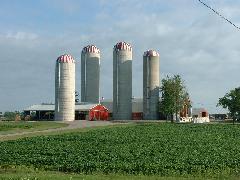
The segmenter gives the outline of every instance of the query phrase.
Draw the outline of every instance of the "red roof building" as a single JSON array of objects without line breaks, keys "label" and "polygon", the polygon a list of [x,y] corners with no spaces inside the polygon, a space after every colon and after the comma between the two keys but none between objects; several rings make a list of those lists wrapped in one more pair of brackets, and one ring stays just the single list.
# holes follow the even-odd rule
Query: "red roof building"
[{"label": "red roof building", "polygon": [[109,116],[109,112],[107,108],[104,106],[99,104],[99,105],[94,106],[94,107],[89,110],[89,119],[90,121],[99,120],[108,120]]}]

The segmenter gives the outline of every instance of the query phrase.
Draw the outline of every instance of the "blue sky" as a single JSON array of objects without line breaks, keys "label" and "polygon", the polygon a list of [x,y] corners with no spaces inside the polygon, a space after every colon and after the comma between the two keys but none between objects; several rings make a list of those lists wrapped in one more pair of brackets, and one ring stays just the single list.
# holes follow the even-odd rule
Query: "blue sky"
[{"label": "blue sky", "polygon": [[[45,102],[54,102],[54,69],[56,57],[64,53],[70,53],[76,60],[76,89],[80,91],[80,57],[82,48],[89,44],[94,44],[101,49],[101,95],[106,98],[112,98],[112,48],[118,41],[126,41],[133,45],[133,96],[142,97],[142,53],[148,49],[156,49],[160,54],[160,79],[167,75],[180,74],[184,80],[190,94],[195,107],[204,106],[211,112],[222,112],[220,108],[215,107],[218,99],[231,89],[240,86],[239,72],[240,62],[240,47],[238,39],[240,39],[240,32],[203,6],[196,0],[153,0],[149,1],[129,0],[37,0],[0,0],[0,51],[1,55],[0,64],[0,111],[13,110],[20,110],[30,105]],[[240,25],[240,1],[226,0],[203,0],[207,3],[232,20],[235,24]]]}]

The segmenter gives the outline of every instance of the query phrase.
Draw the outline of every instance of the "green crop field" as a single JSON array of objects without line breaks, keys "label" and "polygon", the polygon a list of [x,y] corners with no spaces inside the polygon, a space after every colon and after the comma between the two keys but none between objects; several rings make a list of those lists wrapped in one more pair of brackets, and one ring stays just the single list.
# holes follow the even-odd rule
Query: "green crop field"
[{"label": "green crop field", "polygon": [[107,174],[148,175],[168,177],[218,177],[222,176],[226,177],[231,176],[238,177],[240,170],[240,126],[228,124],[209,124],[205,125],[160,123],[158,124],[143,124],[121,127],[115,127],[98,129],[94,129],[84,132],[77,132],[58,135],[33,137],[10,141],[0,142],[0,163],[1,169],[7,168],[24,166],[43,170],[73,173],[92,174]]},{"label": "green crop field", "polygon": [[68,126],[66,125],[68,124],[52,122],[47,121],[39,122],[29,122],[21,121],[17,122],[11,121],[0,121],[0,135],[2,134],[6,134],[22,132],[30,131],[41,130],[64,127]]}]

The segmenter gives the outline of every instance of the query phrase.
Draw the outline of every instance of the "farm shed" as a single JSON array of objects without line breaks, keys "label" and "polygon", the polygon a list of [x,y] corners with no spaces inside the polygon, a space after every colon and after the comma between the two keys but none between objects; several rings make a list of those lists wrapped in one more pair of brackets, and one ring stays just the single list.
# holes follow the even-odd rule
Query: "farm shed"
[{"label": "farm shed", "polygon": [[95,106],[89,110],[89,119],[90,121],[97,120],[108,120],[109,115],[109,111],[108,110],[105,106],[99,104]]},{"label": "farm shed", "polygon": [[194,124],[195,123],[205,123],[210,122],[209,115],[208,111],[206,109],[202,108],[193,108],[192,115]]},{"label": "farm shed", "polygon": [[[42,103],[42,104],[33,105],[24,109],[24,114],[26,115],[35,114],[34,120],[53,120],[54,118],[54,113],[55,105],[53,104]],[[93,107],[97,105],[98,104],[81,102],[82,103],[79,103],[75,104],[75,120],[83,120],[88,119],[89,110]]]},{"label": "farm shed", "polygon": [[[54,109],[55,105],[52,103],[41,103],[43,104],[39,104],[33,105],[28,107],[23,110],[25,114],[26,115],[35,114],[34,120],[53,120],[54,118]],[[94,107],[98,105],[99,104],[94,103],[84,102],[79,102],[75,104],[75,120],[88,120],[89,118],[89,111]],[[139,120],[143,119],[143,102],[142,98],[133,98],[132,101],[132,119],[135,120]],[[113,107],[113,103],[111,99],[104,99],[99,103],[103,106],[108,109],[108,120],[111,120],[112,118]]]}]

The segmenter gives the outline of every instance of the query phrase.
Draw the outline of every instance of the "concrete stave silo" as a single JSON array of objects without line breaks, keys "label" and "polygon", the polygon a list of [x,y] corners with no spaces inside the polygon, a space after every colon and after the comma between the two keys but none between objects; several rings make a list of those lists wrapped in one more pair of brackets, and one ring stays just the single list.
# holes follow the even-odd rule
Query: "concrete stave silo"
[{"label": "concrete stave silo", "polygon": [[144,51],[143,60],[143,119],[148,120],[155,120],[159,118],[159,90],[160,86],[159,75],[160,77],[159,70],[159,57],[160,59],[159,53],[153,50],[149,50],[145,52]]},{"label": "concrete stave silo", "polygon": [[132,49],[131,45],[125,42],[119,42],[114,46],[113,53],[113,119],[118,120],[127,120],[132,119]]},{"label": "concrete stave silo", "polygon": [[60,121],[74,121],[75,119],[75,61],[71,55],[64,54],[57,58],[55,72],[55,120]]},{"label": "concrete stave silo", "polygon": [[94,45],[89,45],[85,47],[84,47],[82,51],[81,58],[81,101],[84,102],[88,102],[97,103],[99,102],[100,92],[100,50]]}]

